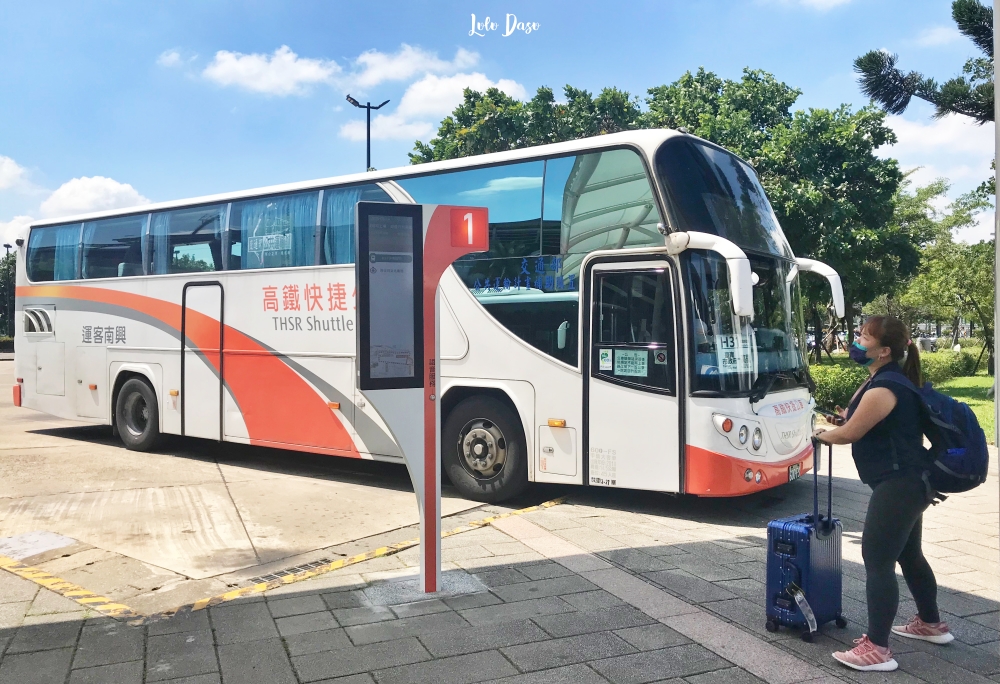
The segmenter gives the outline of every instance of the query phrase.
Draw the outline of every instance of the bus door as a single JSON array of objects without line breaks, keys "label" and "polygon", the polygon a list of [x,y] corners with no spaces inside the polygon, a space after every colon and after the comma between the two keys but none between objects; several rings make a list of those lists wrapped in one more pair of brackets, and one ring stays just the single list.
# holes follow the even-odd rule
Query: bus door
[{"label": "bus door", "polygon": [[676,318],[671,267],[667,261],[593,263],[587,276],[590,322],[584,344],[585,481],[591,485],[667,491],[679,491],[679,410],[677,392]]},{"label": "bus door", "polygon": [[180,393],[181,435],[219,440],[223,440],[224,365],[221,351],[224,347],[224,289],[219,281],[195,281],[184,284],[182,293],[181,347],[181,388]]}]

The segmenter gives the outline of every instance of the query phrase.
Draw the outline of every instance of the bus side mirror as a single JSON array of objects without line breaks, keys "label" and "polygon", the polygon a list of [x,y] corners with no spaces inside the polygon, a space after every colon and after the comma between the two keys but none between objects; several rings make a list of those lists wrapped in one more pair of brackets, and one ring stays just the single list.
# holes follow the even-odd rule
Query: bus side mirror
[{"label": "bus side mirror", "polygon": [[687,249],[705,249],[717,252],[726,259],[734,313],[739,316],[753,317],[753,276],[749,261],[744,252],[735,243],[716,235],[694,231],[669,233],[666,237],[667,252],[671,254],[678,254]]},{"label": "bus side mirror", "polygon": [[815,273],[824,277],[828,280],[831,287],[834,306],[837,318],[843,318],[845,314],[845,307],[842,283],[839,275],[833,268],[826,264],[815,260],[802,258],[796,258],[796,264],[801,272],[810,272]]}]

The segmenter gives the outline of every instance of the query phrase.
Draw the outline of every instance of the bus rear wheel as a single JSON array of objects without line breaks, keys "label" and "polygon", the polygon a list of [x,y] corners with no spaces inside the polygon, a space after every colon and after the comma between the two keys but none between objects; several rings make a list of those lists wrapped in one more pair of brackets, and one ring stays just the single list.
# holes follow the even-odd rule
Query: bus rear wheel
[{"label": "bus rear wheel", "polygon": [[487,503],[499,502],[514,497],[527,487],[527,449],[520,419],[509,406],[491,397],[477,396],[462,400],[449,414],[442,428],[442,467],[453,484],[464,497]]},{"label": "bus rear wheel", "polygon": [[146,381],[135,378],[126,381],[118,394],[115,411],[115,420],[117,431],[127,449],[138,451],[148,451],[155,448],[160,439],[158,408],[156,397],[154,392]]}]

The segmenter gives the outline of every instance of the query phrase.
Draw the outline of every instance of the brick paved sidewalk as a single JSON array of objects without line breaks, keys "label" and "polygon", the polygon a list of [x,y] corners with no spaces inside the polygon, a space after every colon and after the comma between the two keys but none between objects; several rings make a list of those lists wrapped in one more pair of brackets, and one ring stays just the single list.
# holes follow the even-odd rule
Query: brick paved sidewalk
[{"label": "brick paved sidewalk", "polygon": [[[81,612],[80,605],[0,571],[0,684],[158,682],[193,684],[256,682],[433,683],[500,681],[515,684],[614,682],[620,684],[667,681],[701,684],[859,681],[972,683],[1000,681],[997,587],[997,474],[978,491],[956,497],[926,514],[927,550],[940,579],[942,607],[958,638],[948,646],[892,641],[901,670],[889,674],[857,673],[838,666],[828,655],[859,636],[864,624],[864,589],[859,540],[867,493],[847,466],[835,492],[836,510],[845,523],[844,608],[851,625],[845,631],[828,624],[812,645],[786,630],[772,635],[763,629],[764,522],[812,506],[810,481],[734,502],[678,499],[645,493],[572,489],[570,502],[443,540],[445,568],[484,585],[477,593],[400,605],[380,605],[384,586],[411,572],[418,559],[416,548],[247,599],[138,628]],[[914,611],[905,587],[901,588],[901,621]]]}]

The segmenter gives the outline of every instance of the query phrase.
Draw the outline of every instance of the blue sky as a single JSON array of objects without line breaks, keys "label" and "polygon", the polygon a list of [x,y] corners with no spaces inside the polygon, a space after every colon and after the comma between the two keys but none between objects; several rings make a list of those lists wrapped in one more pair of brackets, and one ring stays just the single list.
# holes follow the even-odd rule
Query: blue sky
[{"label": "blue sky", "polygon": [[[480,88],[495,84],[514,95],[529,96],[542,84],[559,90],[566,83],[593,91],[612,84],[638,95],[700,66],[735,79],[744,66],[764,69],[804,92],[795,108],[865,105],[852,71],[852,59],[870,49],[883,48],[901,54],[901,66],[943,79],[953,76],[976,48],[956,31],[945,0],[754,0],[614,3],[598,2],[411,2],[407,3],[259,2],[86,3],[5,3],[0,9],[0,219],[6,240],[30,219],[359,172],[364,166],[364,114],[344,101],[348,92],[363,102],[391,99],[374,125],[373,165],[379,168],[405,165],[415,139],[429,140],[440,118],[455,106],[464,85]],[[892,122],[901,143],[882,152],[900,159],[905,168],[922,167],[913,177],[919,184],[941,175],[953,180],[953,195],[972,189],[988,176],[994,132],[954,117],[934,122],[928,107],[918,103]],[[990,236],[993,217],[983,215],[979,226],[961,236],[973,240]],[[505,36],[507,14],[539,28]],[[470,36],[472,13],[481,22],[489,15],[498,29]]]}]

